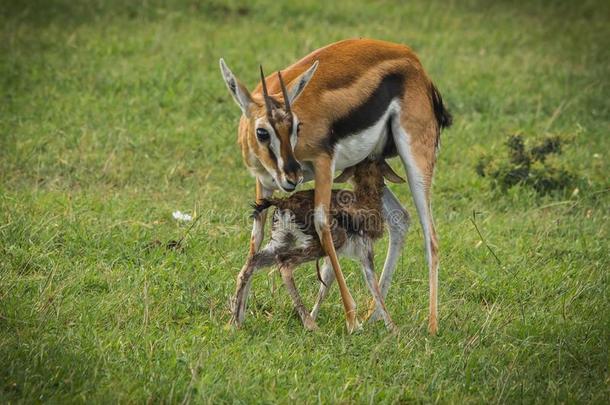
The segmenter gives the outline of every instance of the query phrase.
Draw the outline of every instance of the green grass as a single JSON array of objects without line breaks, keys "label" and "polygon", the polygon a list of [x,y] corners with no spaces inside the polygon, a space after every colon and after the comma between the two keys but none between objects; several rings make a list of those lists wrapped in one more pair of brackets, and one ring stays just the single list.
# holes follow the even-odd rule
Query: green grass
[{"label": "green grass", "polygon": [[[607,403],[610,397],[609,356],[608,158],[610,121],[610,31],[608,2],[497,1],[433,2],[279,2],[221,1],[195,2],[70,0],[28,1],[7,0],[0,9],[0,402],[323,402],[441,402],[452,403],[527,402]],[[217,62],[222,55],[237,75],[252,89],[260,61],[268,71],[285,66],[313,49],[339,39],[358,36],[376,37],[412,45],[455,115],[455,125],[443,135],[433,199],[441,246],[440,335],[427,336],[427,280],[420,228],[415,220],[386,304],[401,332],[391,336],[380,323],[348,336],[336,287],[322,310],[318,333],[305,333],[276,274],[256,276],[244,330],[226,331],[229,298],[246,253],[250,230],[249,205],[253,198],[253,181],[242,164],[236,140],[237,109],[222,82]],[[502,152],[507,134],[566,135],[575,139],[561,159],[582,179],[579,189],[543,196],[519,186],[502,195],[473,170],[481,153]],[[151,242],[179,239],[187,230],[170,217],[175,208],[200,216],[181,252],[148,247]],[[356,265],[344,263],[348,283],[362,310],[369,297]],[[298,271],[297,281],[309,306],[313,304],[317,283],[313,266]],[[391,187],[414,214],[406,186]],[[386,243],[378,243],[377,267],[383,264]],[[472,224],[473,212],[485,244]]]}]

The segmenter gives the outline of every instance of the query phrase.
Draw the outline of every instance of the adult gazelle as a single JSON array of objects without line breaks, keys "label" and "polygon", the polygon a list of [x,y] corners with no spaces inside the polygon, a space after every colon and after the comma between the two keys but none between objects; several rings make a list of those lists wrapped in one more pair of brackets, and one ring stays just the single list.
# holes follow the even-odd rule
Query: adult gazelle
[{"label": "adult gazelle", "polygon": [[[402,45],[370,39],[352,39],[338,42],[319,49],[290,66],[265,78],[261,69],[261,82],[251,93],[239,82],[221,58],[220,63],[224,81],[242,112],[239,123],[238,138],[244,162],[256,179],[256,198],[258,202],[272,194],[277,188],[291,193],[302,181],[315,180],[315,207],[314,224],[327,258],[322,270],[323,275],[333,271],[339,286],[349,332],[358,327],[355,303],[346,285],[332,240],[329,222],[329,210],[334,171],[352,167],[367,157],[384,159],[398,155],[404,165],[411,192],[423,231],[426,256],[429,273],[429,333],[436,334],[438,327],[438,247],[431,209],[431,187],[441,129],[450,125],[452,118],[444,105],[440,94],[427,75],[417,57],[410,48]],[[383,195],[383,212],[390,229],[390,244],[380,282],[380,288],[385,299],[404,242],[408,216],[392,192],[386,188]],[[266,218],[264,214],[255,218],[249,248],[249,260],[261,245]],[[371,315],[378,318],[381,309],[377,307]]]}]

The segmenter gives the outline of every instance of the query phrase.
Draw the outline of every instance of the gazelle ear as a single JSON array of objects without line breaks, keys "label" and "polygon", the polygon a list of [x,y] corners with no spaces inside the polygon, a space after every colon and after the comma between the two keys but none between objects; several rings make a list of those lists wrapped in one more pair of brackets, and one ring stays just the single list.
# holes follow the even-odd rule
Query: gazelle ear
[{"label": "gazelle ear", "polygon": [[336,178],[334,180],[335,183],[342,183],[346,182],[354,175],[355,171],[355,165],[351,167],[347,168]]},{"label": "gazelle ear", "polygon": [[248,90],[239,82],[231,71],[221,57],[220,64],[221,72],[226,85],[234,99],[242,111],[245,116],[248,117],[250,109],[253,103],[251,96]]},{"label": "gazelle ear", "polygon": [[288,93],[291,106],[295,102],[307,85],[313,76],[318,66],[319,62],[315,61],[312,66],[295,80]]},{"label": "gazelle ear", "polygon": [[393,183],[405,183],[405,180],[394,171],[388,163],[384,160],[379,163],[381,164],[380,165],[381,171],[385,179]]}]

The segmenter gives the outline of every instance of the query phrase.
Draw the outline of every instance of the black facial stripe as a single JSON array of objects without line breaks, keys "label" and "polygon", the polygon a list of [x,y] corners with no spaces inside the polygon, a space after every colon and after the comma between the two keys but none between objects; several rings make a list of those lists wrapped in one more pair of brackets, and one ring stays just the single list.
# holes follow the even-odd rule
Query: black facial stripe
[{"label": "black facial stripe", "polygon": [[278,167],[277,160],[277,158],[274,152],[271,148],[271,144],[270,142],[267,146],[268,151],[270,156],[273,161],[276,168]]},{"label": "black facial stripe", "polygon": [[335,145],[339,140],[368,128],[375,124],[387,109],[391,102],[402,95],[404,91],[404,74],[400,73],[390,73],[383,78],[377,87],[363,103],[350,111],[344,116],[332,123],[330,135],[327,144],[324,145],[327,150],[332,151]]}]

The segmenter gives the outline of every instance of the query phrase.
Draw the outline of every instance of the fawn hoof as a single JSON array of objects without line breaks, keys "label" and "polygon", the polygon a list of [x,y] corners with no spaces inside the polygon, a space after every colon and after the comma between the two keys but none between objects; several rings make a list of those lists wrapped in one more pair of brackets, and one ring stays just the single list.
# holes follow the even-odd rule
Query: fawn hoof
[{"label": "fawn hoof", "polygon": [[240,329],[243,323],[243,317],[241,321],[239,315],[233,314],[230,319],[226,327],[229,328],[229,327],[236,330],[236,329]]},{"label": "fawn hoof", "polygon": [[228,332],[232,332],[237,330],[238,328],[239,330],[239,326],[232,321],[229,321],[223,328],[224,331]]},{"label": "fawn hoof", "polygon": [[370,309],[365,318],[366,322],[371,323],[381,320],[383,318],[382,315],[381,311],[375,308],[371,309]]},{"label": "fawn hoof", "polygon": [[382,310],[378,309],[376,303],[374,299],[370,299],[368,311],[364,319],[366,322],[371,323],[381,320],[383,317]]},{"label": "fawn hoof", "polygon": [[386,328],[389,333],[393,334],[397,334],[399,331],[399,329],[394,322],[389,322],[391,323],[386,323]]},{"label": "fawn hoof", "polygon": [[303,324],[304,328],[308,331],[315,331],[319,329],[317,323],[310,317],[308,317],[303,320]]}]

